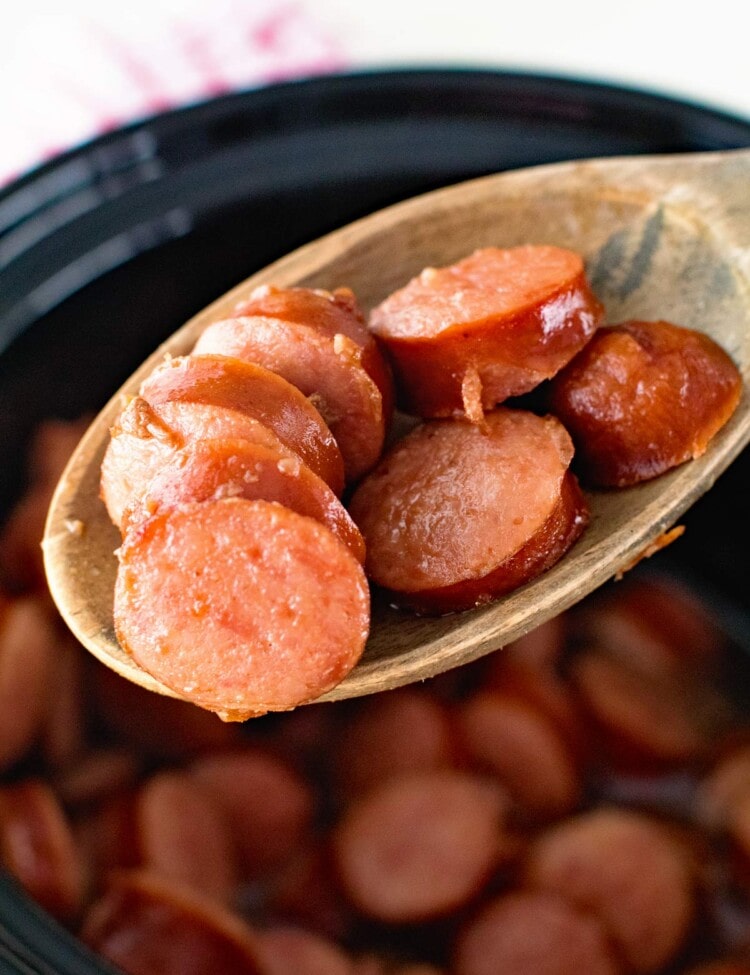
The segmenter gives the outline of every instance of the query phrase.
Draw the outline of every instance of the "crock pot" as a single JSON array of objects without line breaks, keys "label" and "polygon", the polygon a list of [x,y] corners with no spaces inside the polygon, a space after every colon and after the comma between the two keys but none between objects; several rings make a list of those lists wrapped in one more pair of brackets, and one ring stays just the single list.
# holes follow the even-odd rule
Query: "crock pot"
[{"label": "crock pot", "polygon": [[[470,70],[442,69],[375,72],[313,79],[244,92],[147,119],[66,154],[0,191],[0,512],[6,511],[21,489],[22,447],[36,423],[48,415],[69,418],[98,409],[153,347],[217,294],[287,251],[357,217],[408,196],[482,174],[539,163],[595,156],[729,149],[750,146],[750,122],[703,107],[635,90],[536,75]],[[740,607],[747,599],[747,560],[740,533],[750,481],[747,452],[685,519],[688,530],[676,556],[662,557],[697,583],[741,640],[750,641]],[[0,874],[0,973],[52,973],[84,975],[112,971],[24,897],[12,880]]]}]

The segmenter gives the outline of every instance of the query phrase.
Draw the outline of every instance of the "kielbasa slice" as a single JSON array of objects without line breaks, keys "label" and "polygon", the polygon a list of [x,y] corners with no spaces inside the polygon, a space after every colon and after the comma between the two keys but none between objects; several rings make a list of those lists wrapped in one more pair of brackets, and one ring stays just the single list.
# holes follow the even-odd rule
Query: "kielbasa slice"
[{"label": "kielbasa slice", "polygon": [[50,675],[50,686],[53,690],[53,702],[47,712],[41,734],[41,751],[48,766],[54,769],[67,768],[84,754],[87,722],[84,683],[85,652],[81,646],[68,632],[55,636],[53,671]]},{"label": "kielbasa slice", "polygon": [[55,917],[69,921],[76,913],[81,905],[83,893],[83,870],[70,826],[52,790],[41,780],[29,779],[0,789],[0,862],[19,882],[33,898]]},{"label": "kielbasa slice", "polygon": [[455,948],[453,972],[457,975],[578,975],[619,975],[620,967],[616,962],[604,931],[597,919],[579,912],[561,898],[546,893],[514,892],[500,897],[490,902],[460,935]]},{"label": "kielbasa slice", "polygon": [[233,720],[270,710],[286,710],[317,697],[340,682],[362,655],[369,628],[369,594],[362,567],[346,546],[325,527],[274,502],[234,498],[188,505],[153,516],[130,530],[120,550],[114,609],[115,629],[121,644],[143,668],[184,698]]},{"label": "kielbasa slice", "polygon": [[155,476],[171,459],[176,451],[197,440],[227,438],[244,440],[261,445],[293,459],[299,456],[278,438],[272,429],[259,420],[239,410],[207,403],[168,401],[154,407],[138,395],[126,407],[115,422],[102,464],[100,493],[113,522],[121,529],[124,510],[137,502]]},{"label": "kielbasa slice", "polygon": [[580,799],[581,785],[573,758],[563,739],[548,720],[523,702],[496,691],[480,691],[463,704],[457,716],[463,743],[471,760],[478,768],[493,773],[508,791],[516,804],[529,816],[543,818],[563,814],[572,810]]},{"label": "kielbasa slice", "polygon": [[346,796],[362,793],[390,778],[407,773],[451,767],[455,763],[456,751],[453,731],[446,709],[434,696],[420,689],[401,688],[376,695],[364,702],[346,723],[346,734],[340,736],[336,746],[334,762],[337,782]]},{"label": "kielbasa slice", "polygon": [[338,945],[319,934],[292,925],[277,925],[259,933],[258,937],[264,975],[355,975],[353,959],[344,952]]},{"label": "kielbasa slice", "polygon": [[178,885],[143,871],[123,871],[113,875],[106,891],[90,909],[83,925],[82,941],[130,975],[223,975],[265,975],[260,959],[260,951],[254,932],[232,913]]},{"label": "kielbasa slice", "polygon": [[571,614],[573,632],[576,642],[582,645],[599,647],[609,655],[618,658],[627,666],[653,677],[681,675],[697,672],[702,676],[710,673],[726,644],[726,637],[706,606],[683,585],[673,579],[629,577],[614,587],[602,590],[574,608]]},{"label": "kielbasa slice", "polygon": [[326,836],[304,846],[277,872],[268,888],[266,907],[272,916],[284,918],[346,943],[354,924],[354,913],[341,888],[335,873],[332,852]]},{"label": "kielbasa slice", "polygon": [[261,748],[253,747],[240,750],[211,754],[197,760],[190,768],[190,775],[216,799],[228,822],[241,860],[244,877],[255,878],[276,868],[295,853],[310,832],[315,808],[315,798],[306,781],[285,762]]},{"label": "kielbasa slice", "polygon": [[507,249],[485,247],[453,265],[439,269],[428,268],[372,311],[369,327],[387,348],[405,411],[424,417],[442,417],[463,413],[477,423],[483,413],[509,397],[526,392],[557,373],[587,342],[599,323],[603,309],[588,287],[581,257],[572,251],[550,246],[531,245]]},{"label": "kielbasa slice", "polygon": [[577,907],[598,917],[620,950],[628,965],[635,972],[649,973],[661,971],[677,953],[687,933],[695,908],[692,873],[688,857],[664,829],[644,815],[624,810],[602,808],[553,826],[533,843],[527,865],[527,881],[532,887],[559,895]]},{"label": "kielbasa slice", "polygon": [[739,401],[742,383],[739,371],[726,352],[707,335],[663,321],[631,321],[601,330],[590,343],[551,384],[550,407],[570,432],[577,447],[577,460],[583,478],[592,485],[622,487],[652,478],[705,452],[709,442],[731,416]]},{"label": "kielbasa slice", "polygon": [[364,562],[365,552],[362,536],[346,510],[332,490],[297,457],[291,457],[259,444],[243,440],[215,440],[194,441],[175,453],[161,468],[137,502],[124,510],[122,522],[123,532],[151,515],[192,502],[200,502],[229,497],[274,501],[324,524],[348,547],[360,562]]},{"label": "kielbasa slice", "polygon": [[239,410],[263,423],[288,447],[300,456],[304,462],[328,484],[336,494],[340,494],[344,483],[343,461],[335,440],[320,414],[299,390],[280,376],[261,366],[227,356],[215,355],[190,355],[171,359],[158,366],[142,384],[139,395],[156,408],[166,401],[199,402]]},{"label": "kielbasa slice", "polygon": [[178,771],[163,771],[152,776],[140,789],[135,803],[135,823],[141,864],[150,871],[221,902],[229,902],[237,877],[237,866],[230,829],[217,798],[186,773]]},{"label": "kielbasa slice", "polygon": [[404,775],[387,781],[351,805],[336,829],[333,838],[336,860],[344,890],[361,911],[382,921],[397,923],[417,922],[441,916],[468,903],[481,890],[497,861],[507,803],[504,792],[490,781],[458,771],[440,770]]},{"label": "kielbasa slice", "polygon": [[722,757],[701,783],[697,796],[697,804],[699,817],[704,824],[716,830],[725,830],[730,820],[733,808],[745,801],[750,801],[750,743],[730,751]]},{"label": "kielbasa slice", "polygon": [[573,446],[561,425],[552,418],[541,418],[527,412],[502,408],[486,416],[482,427],[454,419],[424,423],[398,443],[360,484],[351,500],[350,513],[364,535],[367,550],[366,567],[371,580],[392,592],[394,602],[426,612],[450,612],[481,604],[531,580],[556,562],[582,533],[588,519],[585,501],[569,468]]},{"label": "kielbasa slice", "polygon": [[577,654],[571,664],[570,675],[586,714],[592,719],[599,733],[599,746],[617,765],[635,769],[667,763],[679,764],[700,758],[705,752],[710,741],[708,717],[699,706],[702,687],[691,688],[689,682],[667,677],[651,678],[598,650],[590,649]]},{"label": "kielbasa slice", "polygon": [[32,595],[7,600],[7,605],[0,604],[0,769],[7,769],[24,756],[37,739],[47,719],[47,710],[51,706],[57,660],[57,644],[60,638],[50,614],[41,598]]},{"label": "kielbasa slice", "polygon": [[344,335],[361,348],[362,365],[380,390],[384,415],[388,420],[393,412],[394,398],[393,380],[386,360],[378,344],[370,332],[364,315],[352,290],[346,287],[340,287],[330,291],[300,287],[283,288],[272,285],[262,285],[253,290],[249,298],[237,304],[234,312],[237,317],[257,316],[279,320],[311,328],[320,334],[332,339],[337,335]]},{"label": "kielbasa slice", "polygon": [[342,453],[347,481],[356,481],[376,463],[382,451],[389,419],[384,412],[382,393],[363,365],[362,348],[342,332],[330,337],[302,324],[261,317],[246,317],[219,321],[208,326],[197,342],[192,354],[218,354],[231,356],[263,366],[284,378],[310,399],[326,421]]}]

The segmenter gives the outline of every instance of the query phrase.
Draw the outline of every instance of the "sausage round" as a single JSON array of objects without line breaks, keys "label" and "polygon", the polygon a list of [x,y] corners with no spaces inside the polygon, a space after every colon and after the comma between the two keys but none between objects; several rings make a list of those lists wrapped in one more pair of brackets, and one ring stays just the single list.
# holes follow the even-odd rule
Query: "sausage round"
[{"label": "sausage round", "polygon": [[573,759],[564,741],[550,722],[523,702],[496,691],[480,691],[463,704],[458,714],[458,727],[469,758],[480,768],[492,772],[524,811],[531,816],[550,817],[568,812],[575,807],[580,797],[581,785]]},{"label": "sausage round", "polygon": [[365,701],[347,721],[346,734],[338,737],[334,758],[337,781],[344,794],[351,795],[364,792],[392,777],[406,773],[452,767],[455,759],[454,733],[446,711],[439,701],[426,691],[411,687],[378,694]]},{"label": "sausage round", "polygon": [[225,814],[241,860],[243,876],[255,878],[276,868],[295,853],[311,829],[315,803],[313,793],[303,778],[279,758],[257,747],[252,747],[227,752],[211,754],[197,760],[189,769],[190,775],[214,797]]},{"label": "sausage round", "polygon": [[330,488],[299,459],[250,441],[229,439],[195,441],[188,444],[166,461],[139,499],[123,511],[122,526],[124,534],[133,525],[154,514],[192,502],[200,502],[227,497],[241,497],[251,500],[275,501],[322,523],[346,545],[360,562],[364,562],[365,550],[361,534],[344,507]]},{"label": "sausage round", "polygon": [[497,861],[506,804],[504,792],[492,782],[460,772],[441,770],[404,775],[387,781],[351,805],[335,831],[333,840],[337,866],[345,890],[358,908],[376,919],[395,923],[410,923],[440,916],[469,902],[481,889]]},{"label": "sausage round", "polygon": [[602,808],[561,823],[551,828],[532,845],[527,866],[527,881],[531,886],[561,896],[572,904],[597,916],[633,971],[643,973],[659,972],[675,955],[686,936],[694,911],[693,879],[688,858],[664,830],[646,816],[624,810]]},{"label": "sausage round", "polygon": [[0,862],[20,883],[33,898],[55,917],[69,921],[80,908],[83,895],[83,870],[70,826],[52,790],[40,780],[30,779],[0,789]]},{"label": "sausage round", "polygon": [[235,409],[261,421],[288,447],[300,456],[304,462],[328,484],[336,494],[340,494],[344,483],[343,461],[335,439],[319,413],[295,386],[263,367],[228,356],[212,355],[191,355],[171,359],[158,366],[142,384],[139,395],[156,408],[166,401],[198,402]]},{"label": "sausage round", "polygon": [[666,675],[651,679],[600,651],[588,650],[577,654],[571,665],[571,678],[586,712],[594,721],[600,733],[599,744],[617,764],[638,767],[644,763],[683,763],[699,758],[707,749],[708,737],[701,725],[698,709],[691,707],[688,683],[669,679]]},{"label": "sausage round", "polygon": [[602,307],[588,287],[581,257],[571,251],[549,246],[525,246],[508,249],[485,248],[446,268],[427,268],[371,312],[370,328],[385,346],[392,363],[404,410],[425,417],[441,417],[463,412],[474,421],[481,419],[481,414],[511,396],[524,393],[555,374],[590,339],[602,316]]},{"label": "sausage round", "polygon": [[130,975],[225,975],[265,975],[256,936],[240,919],[221,907],[173,883],[141,871],[126,871],[113,875],[106,891],[90,909],[83,925],[82,938],[86,944]]},{"label": "sausage round", "polygon": [[591,484],[614,487],[626,486],[654,477],[679,464],[703,454],[710,440],[731,417],[739,401],[742,383],[738,369],[724,350],[706,335],[663,321],[631,321],[601,330],[586,347],[552,383],[550,398],[551,411],[561,418],[576,444],[582,477]]},{"label": "sausage round", "polygon": [[0,604],[0,769],[6,769],[23,757],[34,743],[44,726],[48,709],[51,705],[57,661],[57,644],[60,638],[42,599],[31,595],[8,600],[7,605]]},{"label": "sausage round", "polygon": [[262,285],[253,290],[249,298],[242,301],[235,308],[235,316],[260,316],[306,326],[329,338],[334,338],[338,333],[345,336],[362,349],[362,364],[379,389],[382,397],[384,416],[391,417],[394,398],[393,383],[389,368],[377,343],[368,329],[365,317],[352,290],[345,287],[336,288],[333,292],[302,287],[282,288],[271,285]]},{"label": "sausage round", "polygon": [[340,682],[362,655],[369,628],[369,592],[361,565],[344,545],[323,526],[276,503],[235,498],[188,505],[156,515],[131,529],[120,548],[114,607],[115,628],[120,643],[142,667],[181,696],[232,720],[271,710],[285,710],[315,698]]},{"label": "sausage round", "polygon": [[364,535],[367,550],[366,567],[371,580],[391,591],[395,602],[426,612],[449,612],[481,604],[531,580],[556,562],[581,534],[588,520],[586,503],[568,467],[573,453],[570,439],[557,420],[502,408],[486,416],[483,427],[456,420],[433,421],[419,426],[397,444],[359,485],[351,501],[350,513]]},{"label": "sausage round", "polygon": [[347,481],[356,481],[377,462],[383,447],[389,417],[384,413],[382,393],[364,367],[361,347],[342,332],[330,337],[302,324],[257,316],[224,320],[208,326],[197,342],[192,354],[219,354],[231,356],[263,366],[284,378],[310,399],[326,421],[342,453]]},{"label": "sausage round", "polygon": [[620,968],[615,961],[604,930],[596,918],[580,913],[561,898],[543,893],[517,892],[504,895],[490,902],[460,935],[454,953],[454,975],[582,975],[618,975]]},{"label": "sausage round", "polygon": [[217,797],[186,773],[178,771],[163,771],[150,777],[137,794],[135,808],[135,826],[141,864],[150,871],[221,902],[229,902],[237,879],[237,866],[231,831]]},{"label": "sausage round", "polygon": [[115,421],[102,463],[100,493],[113,522],[121,529],[124,511],[136,503],[161,468],[170,461],[176,451],[193,441],[222,438],[239,439],[258,444],[294,459],[299,456],[278,438],[272,429],[259,420],[239,410],[207,403],[182,402],[178,400],[163,402],[156,408],[137,395]]},{"label": "sausage round", "polygon": [[264,975],[355,975],[353,961],[338,945],[319,934],[297,927],[285,925],[278,925],[259,933],[258,937]]}]

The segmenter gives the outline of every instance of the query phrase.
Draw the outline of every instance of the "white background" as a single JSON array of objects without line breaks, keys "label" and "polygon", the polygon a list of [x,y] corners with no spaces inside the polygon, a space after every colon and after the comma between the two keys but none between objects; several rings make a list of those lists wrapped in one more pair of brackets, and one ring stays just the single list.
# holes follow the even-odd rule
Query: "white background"
[{"label": "white background", "polygon": [[281,78],[363,67],[419,65],[454,65],[531,70],[620,83],[674,95],[750,117],[750,61],[746,14],[741,0],[680,0],[631,0],[616,4],[602,0],[429,0],[131,0],[115,3],[110,0],[6,0],[1,20],[4,53],[0,63],[0,183],[45,158],[98,132],[167,106],[193,101],[215,91],[262,84]]}]

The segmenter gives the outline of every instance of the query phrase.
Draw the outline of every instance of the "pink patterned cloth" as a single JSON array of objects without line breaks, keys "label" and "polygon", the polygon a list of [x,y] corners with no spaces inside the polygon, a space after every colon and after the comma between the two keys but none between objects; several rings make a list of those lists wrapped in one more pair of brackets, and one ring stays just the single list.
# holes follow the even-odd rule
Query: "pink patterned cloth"
[{"label": "pink patterned cloth", "polygon": [[320,26],[299,0],[146,0],[124,4],[105,4],[76,10],[62,3],[58,11],[23,20],[6,54],[0,82],[11,95],[0,104],[0,185],[63,150],[135,119],[234,90],[290,78],[333,72],[347,66],[338,40]]}]

